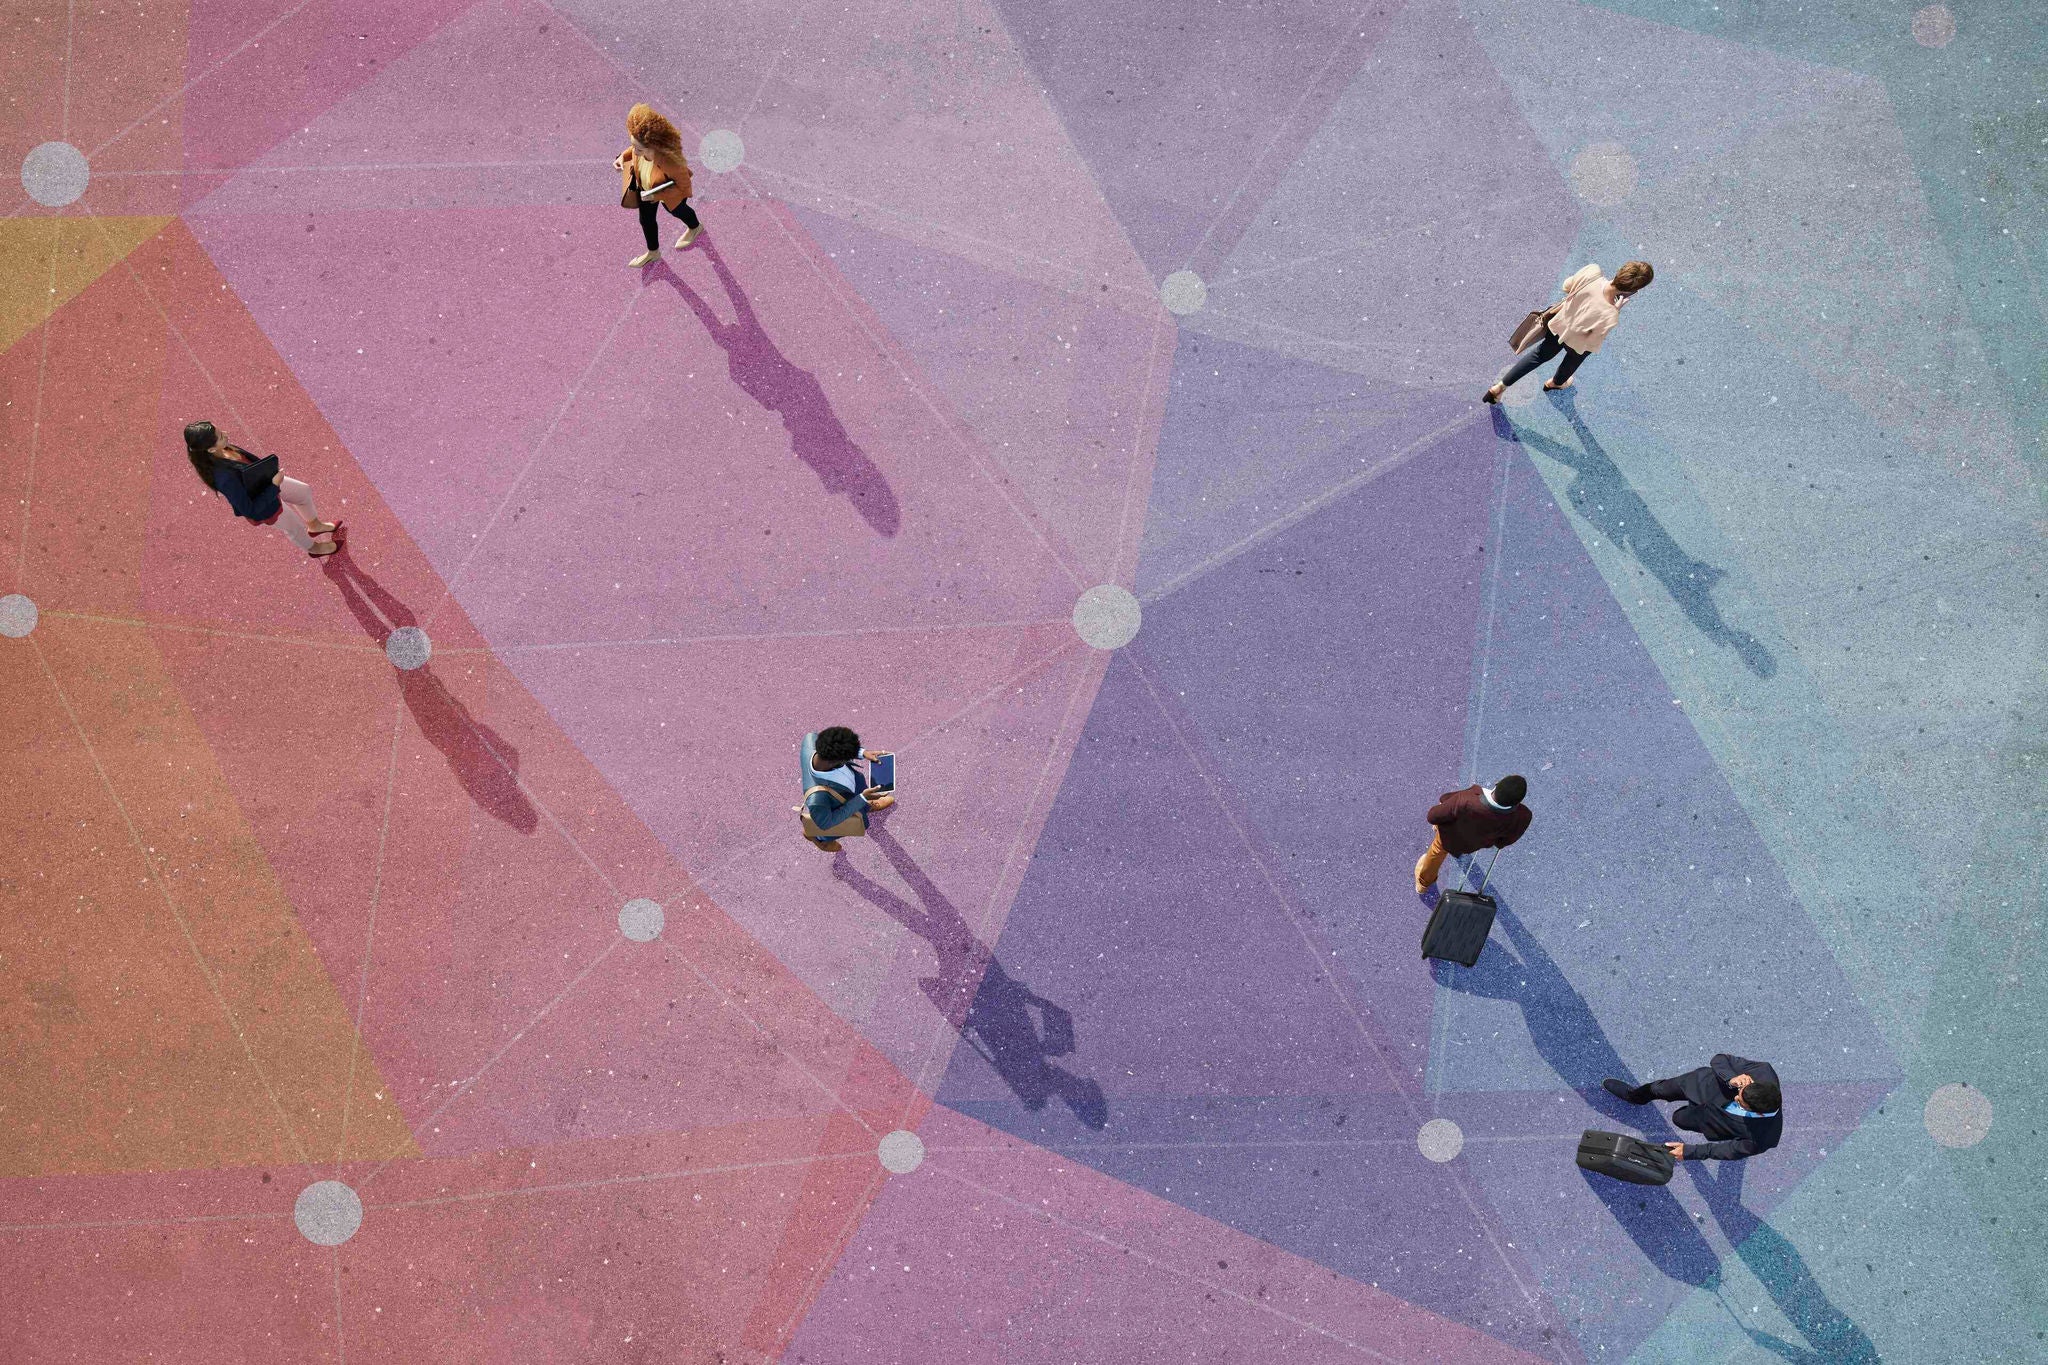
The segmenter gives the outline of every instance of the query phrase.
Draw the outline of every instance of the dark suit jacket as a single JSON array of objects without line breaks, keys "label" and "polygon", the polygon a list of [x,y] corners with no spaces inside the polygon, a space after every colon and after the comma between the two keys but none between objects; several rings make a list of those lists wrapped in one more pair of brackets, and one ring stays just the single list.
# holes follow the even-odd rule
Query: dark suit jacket
[{"label": "dark suit jacket", "polygon": [[1701,1134],[1710,1141],[1685,1144],[1686,1159],[1740,1160],[1778,1146],[1782,1132],[1782,1110],[1766,1118],[1750,1118],[1726,1112],[1724,1107],[1735,1099],[1732,1077],[1746,1073],[1756,1080],[1778,1081],[1772,1065],[1727,1054],[1717,1054],[1708,1065],[1674,1078],[1690,1102],[1673,1113],[1673,1123]]},{"label": "dark suit jacket", "polygon": [[1431,808],[1426,818],[1438,828],[1443,847],[1454,856],[1468,855],[1486,847],[1506,847],[1517,841],[1529,827],[1533,817],[1526,804],[1519,804],[1507,811],[1496,810],[1487,802],[1478,784],[1459,791],[1444,793],[1439,803]]}]

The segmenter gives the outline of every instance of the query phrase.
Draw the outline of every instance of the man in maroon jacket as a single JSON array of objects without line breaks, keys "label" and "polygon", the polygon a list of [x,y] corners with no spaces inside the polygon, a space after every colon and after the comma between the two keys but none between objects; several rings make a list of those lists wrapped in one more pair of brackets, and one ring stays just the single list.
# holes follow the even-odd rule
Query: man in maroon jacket
[{"label": "man in maroon jacket", "polygon": [[1442,795],[1441,801],[1430,809],[1426,818],[1436,828],[1432,844],[1419,859],[1414,872],[1417,894],[1425,894],[1435,883],[1446,856],[1465,856],[1487,847],[1505,848],[1518,840],[1530,826],[1533,813],[1522,803],[1528,786],[1521,775],[1507,775],[1488,788],[1476,785]]}]

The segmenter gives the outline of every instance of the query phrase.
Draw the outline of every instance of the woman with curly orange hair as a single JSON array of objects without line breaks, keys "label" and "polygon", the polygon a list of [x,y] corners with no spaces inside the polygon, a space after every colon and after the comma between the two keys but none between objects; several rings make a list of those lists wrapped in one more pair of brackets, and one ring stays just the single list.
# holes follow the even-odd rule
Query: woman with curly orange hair
[{"label": "woman with curly orange hair", "polygon": [[643,102],[633,106],[627,115],[627,128],[632,144],[615,159],[614,165],[622,174],[622,206],[637,208],[647,250],[629,262],[630,267],[645,267],[659,259],[657,204],[684,222],[686,230],[676,243],[677,250],[686,249],[696,240],[702,226],[688,201],[692,186],[691,170],[682,152],[680,134],[674,124]]}]

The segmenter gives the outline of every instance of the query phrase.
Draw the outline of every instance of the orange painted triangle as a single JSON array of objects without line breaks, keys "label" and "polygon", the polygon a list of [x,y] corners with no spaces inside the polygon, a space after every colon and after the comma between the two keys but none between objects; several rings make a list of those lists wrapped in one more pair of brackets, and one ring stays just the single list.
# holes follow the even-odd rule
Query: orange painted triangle
[{"label": "orange painted triangle", "polygon": [[[500,1183],[522,1154],[573,1145],[586,1180],[632,1186],[673,1139],[714,1143],[735,1209],[767,1200],[777,1219],[728,1215],[703,1255],[773,1268],[695,1335],[772,1349],[787,1336],[873,1195],[877,1134],[918,1121],[926,1105],[906,1078],[710,900],[489,648],[184,225],[174,222],[57,312],[40,378],[56,450],[92,478],[33,478],[19,582],[42,610],[32,637],[0,643],[0,672],[23,717],[7,790],[39,795],[0,801],[10,884],[29,888],[34,908],[0,958],[0,997],[31,1002],[10,1026],[40,1031],[35,1063],[9,1076],[0,1114],[39,1116],[2,1173],[304,1162],[281,1187],[342,1170],[375,1209],[380,1179],[447,1190],[475,1158],[476,1180]],[[235,521],[184,461],[178,427],[201,415],[254,433],[249,445],[278,450],[350,533],[346,555],[313,562],[271,529]],[[434,655],[423,669],[397,670],[382,649],[393,627],[430,622]],[[658,941],[625,941],[617,917],[626,897],[656,899],[669,917]],[[673,1049],[657,1086],[638,1048]],[[151,1196],[128,1185],[121,1197],[146,1218]]]},{"label": "orange painted triangle", "polygon": [[0,219],[0,352],[9,349],[172,220],[167,216],[143,216],[88,219],[47,216]]}]

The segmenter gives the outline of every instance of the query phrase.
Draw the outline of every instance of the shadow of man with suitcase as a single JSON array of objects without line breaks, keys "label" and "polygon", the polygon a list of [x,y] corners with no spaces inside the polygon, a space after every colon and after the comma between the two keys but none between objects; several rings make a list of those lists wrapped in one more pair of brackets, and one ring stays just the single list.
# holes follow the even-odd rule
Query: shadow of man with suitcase
[{"label": "shadow of man with suitcase", "polygon": [[1780,1311],[1807,1341],[1804,1347],[1758,1329],[1747,1316],[1722,1299],[1723,1305],[1753,1343],[1797,1365],[1877,1365],[1881,1357],[1866,1334],[1831,1302],[1794,1245],[1775,1228],[1742,1204],[1743,1162],[1692,1163],[1686,1167],[1741,1262],[1764,1288]]},{"label": "shadow of man with suitcase", "polygon": [[[1535,935],[1504,900],[1497,901],[1496,924],[1502,932],[1472,968],[1439,961],[1431,963],[1438,985],[1473,996],[1511,1001],[1521,1008],[1534,1046],[1547,1065],[1594,1109],[1639,1130],[1653,1144],[1682,1138],[1657,1108],[1633,1106],[1607,1092],[1602,1083],[1607,1076],[1631,1074],[1589,1005]],[[1868,1337],[1830,1301],[1791,1242],[1741,1202],[1744,1162],[1687,1161],[1680,1164],[1695,1184],[1738,1257],[1809,1344],[1803,1347],[1759,1330],[1731,1307],[1730,1311],[1754,1344],[1801,1365],[1875,1365],[1880,1358]],[[1668,1187],[1628,1184],[1581,1169],[1580,1176],[1652,1265],[1671,1279],[1718,1293],[1724,1281],[1721,1256]]]}]

